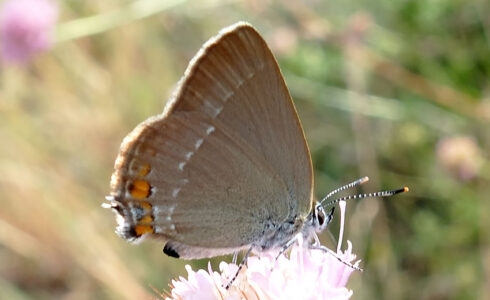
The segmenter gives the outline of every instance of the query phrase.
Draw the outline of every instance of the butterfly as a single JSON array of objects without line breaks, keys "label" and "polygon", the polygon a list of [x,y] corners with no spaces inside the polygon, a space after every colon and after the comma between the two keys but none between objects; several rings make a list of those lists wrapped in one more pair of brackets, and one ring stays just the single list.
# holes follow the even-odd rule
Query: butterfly
[{"label": "butterfly", "polygon": [[[165,241],[164,253],[173,257],[188,259],[205,258],[247,250],[246,258],[251,251],[259,253],[272,250],[285,251],[299,234],[310,241],[329,224],[334,210],[327,211],[323,208],[334,203],[325,204],[325,200],[339,191],[365,182],[368,178],[362,178],[331,193],[319,203],[315,202],[313,192],[313,171],[311,157],[301,124],[277,62],[263,38],[250,24],[240,22],[220,31],[218,35],[207,41],[190,63],[175,92],[161,113],[139,124],[123,141],[115,164],[108,206],[116,213],[118,225],[116,233],[125,239],[134,242],[149,237]],[[387,196],[379,192],[377,196]]]}]

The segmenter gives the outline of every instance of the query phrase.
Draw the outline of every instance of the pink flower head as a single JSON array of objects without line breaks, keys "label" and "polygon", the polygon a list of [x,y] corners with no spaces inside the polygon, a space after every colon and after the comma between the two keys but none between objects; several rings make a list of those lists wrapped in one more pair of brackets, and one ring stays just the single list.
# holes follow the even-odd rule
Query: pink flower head
[{"label": "pink flower head", "polygon": [[0,12],[0,29],[1,55],[5,61],[13,63],[22,63],[27,61],[37,54],[51,47],[53,40],[53,30],[57,20],[58,12],[57,6],[49,0],[9,0],[4,2]]},{"label": "pink flower head", "polygon": [[[224,287],[235,274],[238,267],[236,264],[220,262],[220,273],[212,271],[210,265],[207,272],[203,270],[193,271],[190,266],[185,266],[188,273],[188,279],[181,277],[177,280],[172,281],[172,289],[168,299],[214,299],[322,299],[349,299],[354,292],[346,288],[347,281],[354,269],[339,260],[350,263],[357,267],[360,261],[355,261],[356,256],[352,252],[352,244],[347,240],[348,248],[344,251],[338,250],[336,253],[337,257],[324,251],[303,246],[303,240],[299,236],[298,245],[294,246],[289,256],[282,255],[276,262],[274,256],[269,255],[255,256],[248,259],[247,266],[242,270],[233,284],[227,291]],[[341,205],[341,221],[343,224],[344,205]]]},{"label": "pink flower head", "polygon": [[445,138],[439,141],[436,148],[436,153],[439,163],[450,173],[454,175],[459,179],[464,180],[471,180],[478,175],[484,160],[482,152],[478,144],[474,138],[470,136],[457,136]]}]

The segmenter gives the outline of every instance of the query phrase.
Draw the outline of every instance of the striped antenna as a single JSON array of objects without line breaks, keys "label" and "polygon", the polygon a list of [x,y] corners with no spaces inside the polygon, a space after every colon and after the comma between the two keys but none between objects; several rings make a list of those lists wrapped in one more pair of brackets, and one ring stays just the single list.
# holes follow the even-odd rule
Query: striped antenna
[{"label": "striped antenna", "polygon": [[[323,203],[324,202],[335,194],[342,191],[353,187],[358,186],[368,181],[369,179],[367,176],[365,177],[363,177],[355,181],[338,188],[332,191],[321,200],[317,205],[318,206],[324,206]],[[327,206],[329,205],[324,205]]]},{"label": "striped antenna", "polygon": [[344,201],[352,199],[358,199],[374,197],[387,197],[392,196],[396,194],[407,192],[409,191],[409,187],[405,187],[400,189],[387,191],[383,191],[372,193],[353,195],[351,195],[343,197],[333,200],[329,202],[324,205],[325,207],[330,206],[337,203],[341,201]]}]

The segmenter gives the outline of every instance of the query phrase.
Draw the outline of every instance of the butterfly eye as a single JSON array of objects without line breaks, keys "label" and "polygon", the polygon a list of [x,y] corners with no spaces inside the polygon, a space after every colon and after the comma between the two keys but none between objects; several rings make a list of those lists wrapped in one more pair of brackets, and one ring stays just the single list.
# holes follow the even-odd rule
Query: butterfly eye
[{"label": "butterfly eye", "polygon": [[320,232],[324,230],[329,224],[332,221],[335,208],[336,207],[332,207],[328,214],[327,214],[322,206],[317,206],[316,209],[316,223],[315,228],[317,232]]},{"label": "butterfly eye", "polygon": [[319,207],[317,210],[317,221],[319,226],[322,227],[325,221],[325,212],[322,207]]}]

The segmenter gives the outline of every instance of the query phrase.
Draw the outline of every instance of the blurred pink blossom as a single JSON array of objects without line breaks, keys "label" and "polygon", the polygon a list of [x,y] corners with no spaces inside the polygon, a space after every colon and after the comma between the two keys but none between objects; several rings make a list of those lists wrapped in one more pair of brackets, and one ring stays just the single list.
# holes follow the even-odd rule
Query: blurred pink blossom
[{"label": "blurred pink blossom", "polygon": [[[320,250],[304,247],[301,237],[293,248],[289,256],[281,255],[274,265],[274,257],[270,255],[255,256],[248,259],[247,266],[241,271],[236,280],[227,291],[224,287],[234,275],[238,267],[236,264],[220,262],[220,273],[213,271],[209,265],[208,271],[201,270],[195,271],[187,265],[188,279],[181,277],[177,280],[172,281],[172,288],[168,299],[288,299],[349,299],[354,292],[346,288],[347,281],[354,269],[341,262],[333,255]],[[348,248],[344,251],[337,250],[337,256],[346,262],[352,263],[356,268],[360,261],[355,261],[356,256],[352,252],[352,244],[347,240]],[[340,214],[344,214],[343,209]]]},{"label": "blurred pink blossom", "polygon": [[449,172],[462,180],[469,180],[477,176],[479,171],[483,164],[484,159],[481,151],[476,141],[473,137],[465,136],[456,136],[454,137],[444,138],[437,143],[436,152],[437,158],[440,164]]},{"label": "blurred pink blossom", "polygon": [[51,0],[8,0],[3,3],[0,13],[0,49],[2,57],[5,61],[12,63],[22,63],[26,62],[39,53],[51,47],[53,42],[53,32],[58,16],[58,7]]}]

